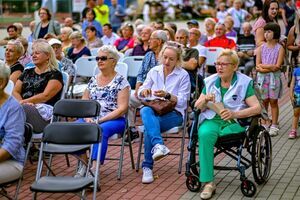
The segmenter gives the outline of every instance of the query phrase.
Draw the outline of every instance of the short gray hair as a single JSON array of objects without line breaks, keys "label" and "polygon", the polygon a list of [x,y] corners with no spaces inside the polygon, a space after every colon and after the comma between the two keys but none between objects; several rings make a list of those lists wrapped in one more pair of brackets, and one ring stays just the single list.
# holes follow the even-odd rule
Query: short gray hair
[{"label": "short gray hair", "polygon": [[187,29],[180,29],[178,30],[177,30],[176,34],[183,34],[181,33],[185,34],[185,35],[188,39],[189,35],[189,33]]},{"label": "short gray hair", "polygon": [[6,86],[10,77],[10,74],[11,72],[9,67],[6,67],[4,62],[0,61],[0,79],[5,80],[6,82],[5,86]]},{"label": "short gray hair", "polygon": [[151,34],[155,34],[157,38],[161,40],[162,42],[163,40],[163,43],[167,41],[168,39],[166,32],[163,30],[157,30],[155,31]]},{"label": "short gray hair", "polygon": [[103,46],[99,48],[98,52],[102,51],[103,52],[107,53],[118,62],[118,61],[120,57],[119,52],[117,50],[115,46],[107,45],[103,45]]}]

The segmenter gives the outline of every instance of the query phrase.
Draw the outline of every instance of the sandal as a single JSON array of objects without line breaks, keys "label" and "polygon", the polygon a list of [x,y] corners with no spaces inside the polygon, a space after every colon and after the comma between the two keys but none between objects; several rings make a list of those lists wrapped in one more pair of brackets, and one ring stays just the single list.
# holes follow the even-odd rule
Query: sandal
[{"label": "sandal", "polygon": [[200,195],[200,198],[203,199],[209,199],[214,195],[216,191],[216,187],[215,184],[212,184],[210,183],[205,185],[203,190]]}]

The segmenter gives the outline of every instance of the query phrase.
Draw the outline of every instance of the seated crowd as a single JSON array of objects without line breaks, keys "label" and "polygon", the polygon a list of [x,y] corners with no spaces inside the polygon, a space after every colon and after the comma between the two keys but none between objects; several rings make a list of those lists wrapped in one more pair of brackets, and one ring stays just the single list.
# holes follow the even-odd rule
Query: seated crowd
[{"label": "seated crowd", "polygon": [[[205,33],[200,32],[197,20],[190,20],[185,27],[177,27],[172,23],[155,22],[145,25],[140,19],[134,24],[126,22],[117,27],[108,21],[110,16],[96,7],[85,9],[85,17],[81,28],[74,28],[71,17],[65,20],[65,26],[61,28],[59,23],[52,19],[51,14],[47,8],[39,8],[40,23],[31,23],[32,33],[27,39],[22,36],[22,30],[17,23],[7,27],[8,36],[0,41],[0,45],[6,45],[4,64],[0,61],[0,115],[5,117],[0,117],[0,140],[5,142],[0,144],[0,180],[13,178],[5,175],[17,176],[22,168],[24,153],[19,149],[22,142],[21,135],[25,128],[14,126],[29,122],[33,127],[34,132],[41,133],[46,125],[50,123],[54,104],[64,96],[64,83],[62,71],[70,76],[68,85],[72,85],[76,72],[75,62],[82,57],[92,57],[92,49],[98,49],[95,59],[100,72],[89,80],[81,99],[93,99],[101,104],[100,118],[97,122],[92,118],[78,120],[87,123],[98,123],[102,130],[103,135],[101,161],[102,165],[107,151],[107,140],[115,133],[123,133],[126,123],[125,115],[128,111],[129,136],[133,142],[140,138],[135,125],[135,109],[143,105],[141,100],[157,98],[165,98],[175,103],[174,110],[159,116],[150,106],[143,106],[139,112],[145,129],[144,143],[143,183],[154,182],[153,171],[154,162],[170,153],[162,138],[161,133],[174,127],[182,125],[186,108],[188,110],[190,98],[196,101],[195,107],[203,110],[203,122],[199,129],[199,152],[201,163],[200,181],[205,183],[200,198],[209,199],[216,189],[213,180],[213,147],[217,139],[221,134],[217,127],[231,125],[230,120],[251,116],[260,113],[261,107],[254,93],[253,78],[255,69],[263,103],[266,109],[271,106],[272,119],[263,123],[273,137],[279,132],[278,121],[279,110],[278,103],[282,90],[280,71],[284,56],[283,47],[279,44],[280,28],[277,23],[279,4],[276,0],[265,1],[262,16],[255,22],[253,30],[249,21],[252,15],[242,8],[242,0],[235,0],[233,6],[228,9],[221,2],[217,18],[205,18]],[[142,66],[127,66],[131,68],[138,68],[138,77],[124,77],[115,71],[118,62],[129,56],[143,56]],[[209,48],[219,47],[224,49],[215,62],[216,74],[208,77],[206,62],[210,56]],[[227,107],[222,111],[220,116],[210,110],[205,110],[208,101],[223,101]],[[5,94],[4,89],[10,79],[14,84],[12,95]],[[95,145],[91,155],[94,161],[97,157],[96,152],[99,147]],[[82,176],[85,169],[83,165],[78,168],[77,177]],[[295,128],[289,138],[296,138]],[[82,158],[86,161],[88,154],[82,153]],[[12,133],[20,135],[15,139],[11,138]],[[208,137],[212,129],[215,135]],[[14,143],[5,143],[12,139]],[[9,171],[13,165],[15,171]],[[256,58],[253,56],[256,48]],[[237,111],[234,104],[239,106]],[[130,93],[130,88],[135,90]],[[93,163],[92,170],[96,167]]]}]

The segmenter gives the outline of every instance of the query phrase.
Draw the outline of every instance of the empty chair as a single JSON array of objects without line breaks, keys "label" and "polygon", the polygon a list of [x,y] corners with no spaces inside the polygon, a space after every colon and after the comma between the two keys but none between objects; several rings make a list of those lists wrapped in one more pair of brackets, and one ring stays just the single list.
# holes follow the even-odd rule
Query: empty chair
[{"label": "empty chair", "polygon": [[127,64],[128,66],[128,77],[136,77],[138,74],[138,70],[139,72],[140,67],[142,64],[144,56],[131,56],[129,57],[125,57],[122,61],[122,62]]},{"label": "empty chair", "polygon": [[76,82],[76,77],[77,79],[79,75],[82,78],[89,78],[93,76],[94,76],[94,70],[97,63],[95,59],[96,58],[92,56],[90,57],[82,57],[78,59],[75,63],[76,69],[76,73],[74,79],[75,79],[75,83],[73,85],[71,89],[71,96],[74,97],[78,96],[82,96],[83,93],[87,86],[87,84],[82,82]]},{"label": "empty chair", "polygon": [[[55,176],[52,170],[53,176],[42,176],[43,161],[43,157],[45,153],[56,154],[69,154],[73,155],[77,153],[77,148],[73,148],[71,147],[85,145],[89,145],[90,151],[92,151],[92,147],[95,143],[100,145],[101,139],[101,130],[97,124],[89,123],[77,123],[59,122],[55,122],[50,124],[44,129],[44,133],[41,145],[37,171],[36,178],[34,182],[30,188],[34,193],[34,199],[37,199],[37,192],[60,193],[66,193],[68,192],[77,193],[81,192],[81,198],[84,198],[86,188],[92,185],[94,186],[93,191],[93,199],[96,199],[97,186],[99,173],[101,148],[98,148],[97,155],[96,167],[94,177],[90,177],[86,175],[85,177],[59,176]],[[64,148],[54,148],[53,147],[48,148],[48,145],[54,145],[64,146]],[[89,168],[91,164],[91,157],[88,162],[87,167],[86,174],[88,174]],[[77,156],[74,157],[78,158]]]},{"label": "empty chair", "polygon": [[97,56],[98,54],[99,48],[93,48],[89,51],[91,51],[91,55],[93,56]]},{"label": "empty chair", "polygon": [[211,74],[216,73],[215,63],[217,60],[218,55],[219,55],[224,48],[218,47],[207,47],[207,56],[208,54],[206,61],[206,63],[208,75]]}]

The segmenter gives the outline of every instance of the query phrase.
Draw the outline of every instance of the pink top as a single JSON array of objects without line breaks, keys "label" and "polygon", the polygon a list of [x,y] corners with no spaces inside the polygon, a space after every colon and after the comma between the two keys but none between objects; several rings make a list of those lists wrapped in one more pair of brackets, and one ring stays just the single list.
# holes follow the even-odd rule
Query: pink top
[{"label": "pink top", "polygon": [[262,28],[266,25],[266,21],[261,17],[259,17],[254,24],[253,27],[252,32],[253,30],[254,37],[256,33],[256,31],[258,28]]}]

